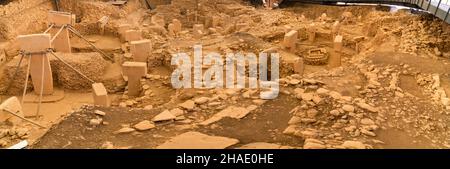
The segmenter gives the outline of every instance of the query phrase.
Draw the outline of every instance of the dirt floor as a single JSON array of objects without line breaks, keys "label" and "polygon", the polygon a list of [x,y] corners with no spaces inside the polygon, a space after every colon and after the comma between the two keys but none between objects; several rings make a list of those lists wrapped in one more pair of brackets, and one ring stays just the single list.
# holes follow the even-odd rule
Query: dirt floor
[{"label": "dirt floor", "polygon": [[[24,139],[30,142],[29,148],[43,149],[50,148],[128,149],[143,148],[183,148],[198,147],[197,142],[208,142],[204,148],[275,148],[316,149],[429,148],[450,149],[450,105],[448,99],[450,92],[450,30],[447,24],[438,19],[418,11],[385,6],[331,6],[296,4],[276,9],[267,9],[250,5],[247,1],[200,0],[198,6],[189,0],[173,0],[170,4],[160,3],[156,9],[149,11],[135,0],[119,8],[103,1],[82,1],[65,6],[64,10],[76,13],[78,21],[74,26],[101,50],[114,57],[115,62],[94,60],[90,53],[96,53],[94,49],[75,36],[71,37],[73,54],[65,57],[89,56],[87,63],[70,62],[97,81],[106,84],[112,103],[111,107],[94,106],[90,84],[75,74],[67,78],[61,78],[64,65],[51,61],[52,66],[57,70],[55,84],[63,93],[63,98],[42,104],[42,117],[38,119],[30,117],[36,110],[37,103],[22,104],[25,115],[48,128],[42,129],[25,122],[13,126],[6,122],[0,122],[0,147],[8,147]],[[203,53],[214,52],[224,54],[229,51],[237,51],[259,53],[263,51],[276,51],[281,55],[280,78],[280,94],[275,100],[263,100],[259,98],[260,89],[176,89],[172,87],[170,78],[174,68],[170,63],[171,54],[184,51],[192,57],[194,44],[203,44]],[[121,72],[121,63],[132,60],[129,43],[123,41],[117,27],[122,24],[131,24],[133,29],[141,30],[143,38],[151,40],[152,46],[151,55],[148,59],[148,74],[142,78],[142,91],[139,97],[128,96],[127,83]],[[303,74],[294,73],[293,60],[300,58],[307,61],[309,50],[323,48],[330,57],[334,57],[333,37],[337,34],[343,36],[342,61],[341,66],[333,67],[329,58],[325,64],[305,64]],[[15,39],[0,39],[0,47],[5,46],[6,61],[0,67],[4,73],[0,74],[2,100],[15,95],[20,98],[24,80],[18,76],[14,85],[18,91],[6,90],[4,86],[10,81],[13,69],[19,55],[13,56],[7,52]],[[299,31],[294,51],[283,47],[284,34],[292,30]],[[174,18],[182,22],[182,31],[174,35],[167,31]],[[104,32],[100,32],[96,21],[103,16],[110,16]],[[205,29],[200,36],[193,29],[194,24],[204,24]],[[309,33],[313,28],[316,32],[314,41],[310,40]],[[335,32],[333,26],[337,20],[340,26]],[[191,139],[179,142],[186,134]],[[223,137],[239,140],[232,143]],[[96,63],[95,69],[85,65]],[[221,140],[209,144],[208,139]],[[91,13],[97,9],[106,9],[96,13]],[[159,16],[163,18],[163,25],[158,20]]]}]

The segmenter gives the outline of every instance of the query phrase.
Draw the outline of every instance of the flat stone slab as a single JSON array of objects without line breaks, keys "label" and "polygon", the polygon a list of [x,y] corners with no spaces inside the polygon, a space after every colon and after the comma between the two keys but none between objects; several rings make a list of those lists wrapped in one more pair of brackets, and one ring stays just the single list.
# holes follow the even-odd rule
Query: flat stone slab
[{"label": "flat stone slab", "polygon": [[[64,99],[65,95],[64,90],[60,89],[54,89],[54,91],[52,95],[43,95],[42,98],[42,103],[50,103],[59,101],[63,99]],[[39,101],[39,95],[34,93],[35,92],[29,92],[25,95],[24,99],[24,103],[38,103]]]},{"label": "flat stone slab", "polygon": [[255,143],[250,143],[242,146],[237,149],[280,149],[283,147],[280,145],[272,143],[260,142],[253,142]]},{"label": "flat stone slab", "polygon": [[154,124],[147,120],[145,120],[141,122],[133,126],[133,127],[139,131],[143,131],[151,129],[157,127]]},{"label": "flat stone slab", "polygon": [[172,114],[169,110],[166,110],[161,113],[155,116],[152,120],[154,122],[166,121],[170,120],[174,120],[176,117],[176,116]]},{"label": "flat stone slab", "polygon": [[211,136],[198,132],[188,132],[181,134],[172,138],[166,142],[161,145],[157,146],[156,149],[224,149],[231,146],[236,144],[239,143],[239,140],[231,138],[216,136]]},{"label": "flat stone slab", "polygon": [[121,6],[127,3],[127,1],[125,0],[119,0],[117,1],[110,1],[109,3],[113,4],[111,5]]},{"label": "flat stone slab", "polygon": [[16,97],[13,97],[9,98],[2,103],[0,101],[0,122],[3,122],[8,120],[14,124],[18,124],[22,122],[22,120],[21,119],[16,117],[9,113],[8,112],[16,113],[17,114],[23,117],[23,112],[22,107],[18,98]]},{"label": "flat stone slab", "polygon": [[246,116],[251,111],[246,108],[240,107],[230,106],[225,109],[217,113],[210,118],[200,123],[200,125],[208,125],[218,121],[225,117],[240,119]]}]

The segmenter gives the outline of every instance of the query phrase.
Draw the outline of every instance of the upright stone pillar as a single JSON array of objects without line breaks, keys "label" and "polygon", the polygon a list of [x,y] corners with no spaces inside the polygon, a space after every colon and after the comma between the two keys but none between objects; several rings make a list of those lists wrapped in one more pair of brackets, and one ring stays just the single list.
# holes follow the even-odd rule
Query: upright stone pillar
[{"label": "upright stone pillar", "polygon": [[335,36],[337,36],[340,32],[340,23],[339,21],[335,21],[332,26],[331,31],[332,40],[334,40]]},{"label": "upright stone pillar", "polygon": [[177,19],[173,19],[172,22],[173,25],[174,23],[175,32],[177,33],[181,31],[182,29],[182,25],[181,21]]},{"label": "upright stone pillar", "polygon": [[43,95],[48,95],[53,94],[53,81],[52,72],[50,64],[48,57],[46,53],[48,48],[51,48],[51,38],[49,34],[32,34],[30,35],[26,35],[18,36],[17,40],[19,41],[22,50],[26,53],[30,54],[31,58],[30,73],[33,84],[34,90],[36,94],[40,94],[41,90],[42,78],[42,73],[44,73],[43,90]]},{"label": "upright stone pillar", "polygon": [[109,107],[110,105],[110,99],[108,95],[107,91],[103,83],[94,83],[93,85],[92,83],[93,95],[94,101],[94,105],[104,106],[105,107]]},{"label": "upright stone pillar", "polygon": [[142,32],[138,30],[128,30],[126,31],[125,32],[125,41],[129,42],[133,41],[137,41],[143,39],[141,38],[142,36]]},{"label": "upright stone pillar", "polygon": [[343,37],[340,35],[339,35],[334,39],[333,46],[333,52],[331,54],[329,65],[332,69],[333,68],[341,66],[341,54],[343,46],[342,43]]},{"label": "upright stone pillar", "polygon": [[169,36],[174,37],[176,34],[175,27],[176,26],[172,23],[168,25],[168,34]]},{"label": "upright stone pillar", "polygon": [[151,51],[152,45],[151,47],[151,42],[149,39],[145,39],[143,40],[135,41],[131,41],[130,44],[131,45],[130,48],[133,58],[134,61],[137,62],[142,62],[147,63],[148,58]]},{"label": "upright stone pillar", "polygon": [[293,69],[294,67],[294,73],[303,76],[304,72],[304,62],[303,58],[298,58],[294,60],[294,64]]},{"label": "upright stone pillar", "polygon": [[103,35],[105,34],[105,27],[107,24],[109,20],[109,17],[108,16],[104,16],[97,21],[99,22],[97,22],[100,29],[100,34]]},{"label": "upright stone pillar", "polygon": [[[70,13],[54,11],[50,11],[48,15],[48,20],[49,24],[53,24],[54,25],[49,31],[52,37],[56,35],[63,26],[67,25],[71,25],[73,21],[73,15]],[[71,47],[69,35],[69,30],[65,27],[56,37],[52,43],[53,48],[58,52],[71,53]]]},{"label": "upright stone pillar", "polygon": [[193,27],[193,34],[196,39],[200,39],[203,35],[204,31],[204,25],[202,24],[195,24]]},{"label": "upright stone pillar", "polygon": [[312,43],[315,41],[316,35],[316,26],[313,24],[311,24],[309,28],[307,28],[308,37],[308,41]]},{"label": "upright stone pillar", "polygon": [[122,24],[118,26],[117,29],[118,32],[120,36],[121,41],[125,41],[125,32],[131,29],[133,27],[129,24]]},{"label": "upright stone pillar", "polygon": [[342,45],[343,37],[344,36],[338,35],[337,35],[334,40],[333,45],[334,50],[338,52],[341,52],[342,51],[343,43]]},{"label": "upright stone pillar", "polygon": [[219,26],[220,22],[220,17],[216,16],[214,16],[213,15],[212,20],[211,26],[214,28]]},{"label": "upright stone pillar", "polygon": [[147,67],[146,63],[142,62],[126,62],[122,65],[123,73],[124,75],[128,77],[128,95],[131,96],[139,96],[141,89],[141,78],[147,74]]},{"label": "upright stone pillar", "polygon": [[293,30],[289,31],[289,32],[285,34],[283,44],[284,48],[288,49],[292,52],[294,52],[296,49],[296,44],[298,37],[298,32],[294,30]]}]

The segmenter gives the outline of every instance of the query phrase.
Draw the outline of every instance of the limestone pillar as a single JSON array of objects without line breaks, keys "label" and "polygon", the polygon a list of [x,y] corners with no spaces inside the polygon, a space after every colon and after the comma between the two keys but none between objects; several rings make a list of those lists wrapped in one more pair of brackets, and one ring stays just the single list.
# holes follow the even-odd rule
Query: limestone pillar
[{"label": "limestone pillar", "polygon": [[148,58],[151,51],[152,46],[151,45],[151,41],[147,39],[143,39],[145,40],[133,41],[131,41],[130,44],[130,50],[132,54],[134,62],[142,62],[147,63]]},{"label": "limestone pillar", "polygon": [[139,96],[141,89],[141,78],[147,74],[147,67],[146,63],[142,62],[126,62],[122,65],[123,73],[124,75],[128,77],[128,95],[131,96]]},{"label": "limestone pillar", "polygon": [[36,94],[40,94],[41,90],[42,78],[42,73],[44,73],[43,86],[43,95],[49,95],[53,93],[53,81],[52,72],[50,64],[48,57],[46,53],[47,49],[51,47],[51,41],[50,34],[32,34],[30,35],[26,35],[18,36],[17,40],[19,41],[22,50],[26,53],[30,53],[31,58],[30,73],[33,84],[34,90]]},{"label": "limestone pillar", "polygon": [[[73,21],[73,15],[70,13],[54,11],[50,11],[48,15],[48,20],[49,24],[53,24],[53,26],[49,31],[52,37],[52,38],[58,33],[61,28],[62,27],[66,25],[71,25]],[[70,41],[69,30],[65,27],[56,37],[53,41],[52,44],[53,48],[58,52],[71,53],[71,46]]]}]

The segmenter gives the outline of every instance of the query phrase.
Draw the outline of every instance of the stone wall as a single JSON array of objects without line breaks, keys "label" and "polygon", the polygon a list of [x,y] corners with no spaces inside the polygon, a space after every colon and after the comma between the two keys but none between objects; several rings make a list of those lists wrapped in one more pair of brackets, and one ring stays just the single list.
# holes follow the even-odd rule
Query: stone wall
[{"label": "stone wall", "polygon": [[116,25],[113,22],[122,18],[126,18],[128,14],[136,11],[142,8],[146,8],[144,3],[140,0],[129,0],[127,4],[123,6],[117,6],[111,5],[108,1],[102,0],[60,0],[60,10],[62,11],[69,12],[75,14],[77,19],[77,23],[73,26],[84,35],[93,34],[98,34],[100,30],[98,26],[97,21],[104,16],[110,17],[110,20],[105,27],[105,34],[114,34]]},{"label": "stone wall", "polygon": [[[58,56],[76,69],[80,71],[91,79],[97,82],[102,82],[102,75],[104,74],[105,70],[109,63],[103,59],[101,55],[97,53],[57,53]],[[0,94],[5,94],[16,95],[22,93],[25,84],[26,70],[29,62],[25,59],[22,63],[16,75],[16,68],[19,61],[19,57],[16,57],[8,63],[4,65],[4,68],[0,69]],[[84,89],[91,89],[91,83],[78,74],[59,60],[49,54],[49,59],[51,66],[55,85],[65,89],[77,90]],[[27,90],[33,89],[32,83],[33,79],[30,77]],[[118,78],[108,79],[110,81]]]},{"label": "stone wall", "polygon": [[51,0],[16,0],[11,2],[6,5],[0,5],[0,39],[9,40],[14,39],[17,35],[22,34],[27,34],[39,32],[46,28],[46,20],[48,11],[53,8]]},{"label": "stone wall", "polygon": [[48,11],[53,9],[52,1],[48,0],[13,0],[13,1],[4,5],[0,5],[0,55],[5,54],[4,56],[5,62],[11,60],[14,56],[18,55],[19,46],[15,39],[18,35],[25,34],[29,34],[41,32],[46,29],[47,25],[46,19],[48,14]]}]

